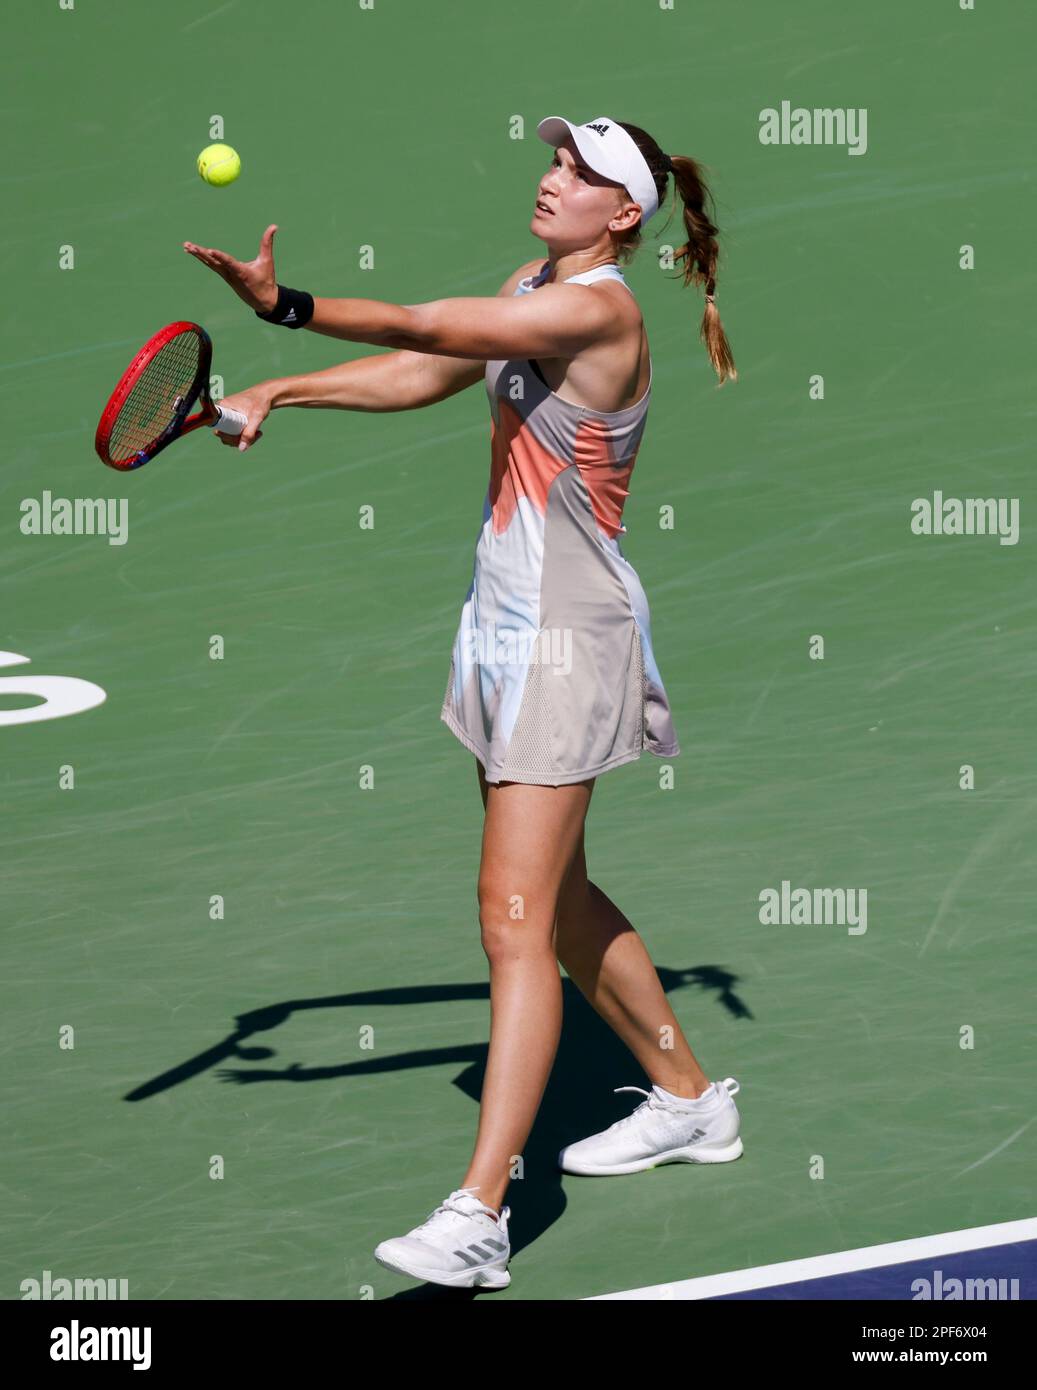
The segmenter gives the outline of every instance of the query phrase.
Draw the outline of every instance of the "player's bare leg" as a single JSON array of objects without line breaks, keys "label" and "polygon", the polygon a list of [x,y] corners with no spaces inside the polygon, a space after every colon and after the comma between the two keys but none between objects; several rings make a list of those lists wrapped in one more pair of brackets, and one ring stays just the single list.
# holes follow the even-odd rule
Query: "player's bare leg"
[{"label": "player's bare leg", "polygon": [[588,878],[582,833],[559,902],[556,933],[556,951],[560,963],[591,1005],[625,1043],[652,1082],[675,1095],[695,1100],[710,1084],[684,1036],[641,937],[612,900]]},{"label": "player's bare leg", "polygon": [[478,1187],[477,1198],[498,1211],[509,1182],[509,1171],[523,1150],[542,1098],[559,1043],[562,1020],[561,979],[555,947],[555,924],[561,888],[582,831],[595,780],[553,788],[514,783],[486,785],[481,764],[477,763],[485,810],[479,894],[482,943],[490,965],[491,1019],[490,1040],[475,1149],[461,1187]]}]

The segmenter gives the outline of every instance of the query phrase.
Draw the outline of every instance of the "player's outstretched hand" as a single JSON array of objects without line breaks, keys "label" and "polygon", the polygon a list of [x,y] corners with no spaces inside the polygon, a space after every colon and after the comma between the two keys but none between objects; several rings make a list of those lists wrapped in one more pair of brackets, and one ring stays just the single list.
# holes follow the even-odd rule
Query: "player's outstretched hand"
[{"label": "player's outstretched hand", "polygon": [[244,302],[257,312],[270,312],[276,305],[278,297],[273,258],[273,238],[278,226],[269,225],[262,236],[258,256],[250,262],[241,262],[219,249],[202,247],[188,241],[183,243],[183,249],[221,276]]},{"label": "player's outstretched hand", "polygon": [[247,417],[247,424],[240,436],[222,434],[217,428],[214,432],[223,444],[245,450],[261,437],[263,432],[259,427],[271,409],[270,397],[263,384],[226,397],[217,404],[240,412]]}]

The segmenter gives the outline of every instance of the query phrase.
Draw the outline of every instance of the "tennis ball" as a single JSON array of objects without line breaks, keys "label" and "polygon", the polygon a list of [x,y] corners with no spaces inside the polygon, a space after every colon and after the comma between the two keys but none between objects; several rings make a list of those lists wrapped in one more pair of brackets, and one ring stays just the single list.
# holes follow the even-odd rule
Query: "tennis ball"
[{"label": "tennis ball", "polygon": [[199,155],[197,161],[198,172],[204,181],[213,186],[225,186],[232,182],[239,176],[241,169],[240,157],[234,149],[225,144],[214,144],[205,148]]}]

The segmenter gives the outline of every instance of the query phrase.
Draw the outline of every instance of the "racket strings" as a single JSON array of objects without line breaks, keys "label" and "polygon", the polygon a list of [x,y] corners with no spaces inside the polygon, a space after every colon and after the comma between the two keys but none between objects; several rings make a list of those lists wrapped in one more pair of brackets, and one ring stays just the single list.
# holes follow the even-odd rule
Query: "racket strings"
[{"label": "racket strings", "polygon": [[192,401],[202,353],[202,345],[196,333],[185,331],[168,341],[145,366],[118,414],[110,432],[109,451],[113,459],[122,460],[149,448]]}]

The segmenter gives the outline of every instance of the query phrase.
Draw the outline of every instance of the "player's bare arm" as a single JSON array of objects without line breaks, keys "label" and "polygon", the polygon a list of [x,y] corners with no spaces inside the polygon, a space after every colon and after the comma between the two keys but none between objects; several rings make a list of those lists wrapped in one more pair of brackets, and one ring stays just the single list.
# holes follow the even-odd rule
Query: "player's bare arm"
[{"label": "player's bare arm", "polygon": [[[611,333],[621,332],[610,304],[584,285],[544,285],[537,296],[443,299],[416,305],[403,305],[368,299],[313,297],[313,314],[305,326],[311,331],[340,339],[417,352],[480,359],[574,356],[585,347],[607,340]],[[215,248],[204,248],[188,241],[183,248],[219,274],[255,312],[269,312],[278,301],[272,247],[276,224],[265,230],[257,259],[244,263]]]},{"label": "player's bare arm", "polygon": [[[484,379],[485,360],[406,349],[399,349],[338,364],[325,370],[269,380],[225,398],[223,404],[248,416],[249,424],[240,438],[219,434],[222,444],[245,449],[262,436],[261,425],[271,410],[291,406],[374,412],[397,412],[425,407],[446,399]],[[520,280],[542,264],[540,259],[518,267],[499,288],[498,298],[511,299]],[[251,280],[244,270],[232,271],[220,261],[235,287],[243,287]],[[203,263],[216,265],[214,251],[196,247]],[[261,290],[254,280],[247,296],[239,290],[239,297],[257,301]],[[271,226],[263,238],[267,248],[276,228]],[[272,276],[272,260],[265,274]]]}]

